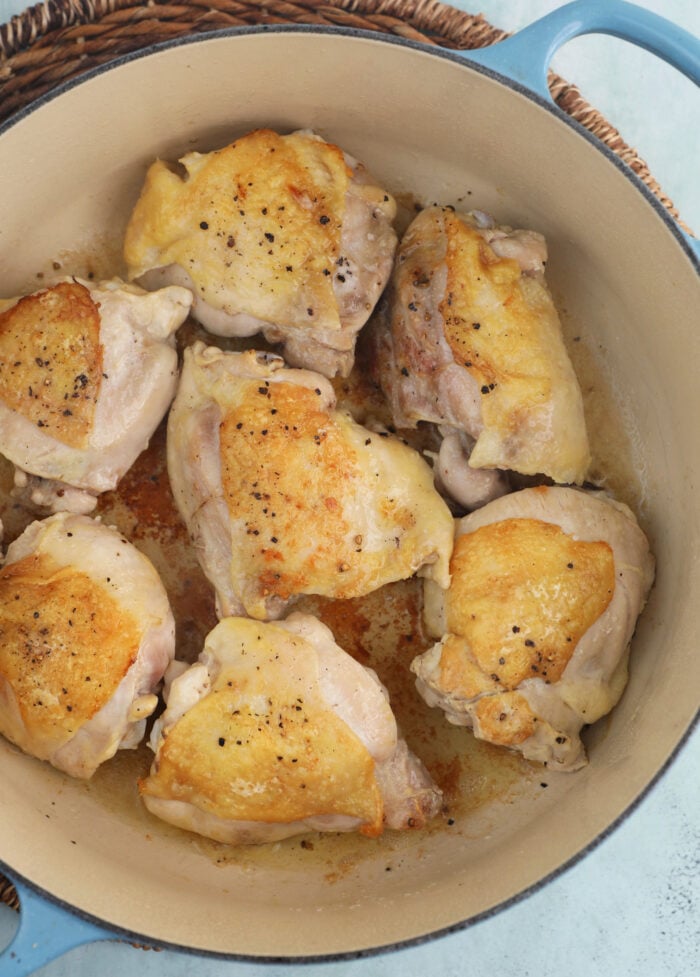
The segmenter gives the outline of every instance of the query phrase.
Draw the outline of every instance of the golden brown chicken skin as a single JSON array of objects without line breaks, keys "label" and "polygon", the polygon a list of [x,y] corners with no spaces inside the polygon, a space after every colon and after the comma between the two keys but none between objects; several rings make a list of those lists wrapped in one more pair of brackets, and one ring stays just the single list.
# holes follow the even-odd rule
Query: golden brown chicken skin
[{"label": "golden brown chicken skin", "polygon": [[84,448],[93,425],[96,402],[101,388],[103,368],[103,350],[100,340],[100,323],[99,308],[87,288],[75,281],[65,282],[22,298],[14,305],[0,313],[0,399],[12,409],[21,413],[43,431],[74,448]]},{"label": "golden brown chicken skin", "polygon": [[96,283],[72,278],[56,282],[29,295],[0,301],[0,453],[15,465],[15,497],[39,510],[89,512],[96,506],[98,494],[114,488],[143,449],[163,417],[176,390],[178,368],[173,332],[184,322],[193,300],[190,292],[178,286],[151,292],[115,279]]},{"label": "golden brown chicken skin", "polygon": [[61,513],[31,524],[8,548],[5,564],[0,571],[0,732],[26,752],[74,776],[87,778],[120,748],[137,746],[145,731],[145,721],[157,705],[156,689],[175,651],[174,622],[166,593],[152,564],[117,532],[85,516]]},{"label": "golden brown chicken skin", "polygon": [[156,754],[150,775],[140,783],[141,796],[151,813],[184,828],[230,843],[257,843],[273,841],[306,831],[356,831],[373,838],[387,827],[402,829],[421,826],[439,810],[441,795],[422,764],[412,755],[400,737],[386,693],[374,673],[351,658],[335,642],[331,631],[311,615],[293,613],[283,622],[263,623],[244,618],[224,618],[208,636],[198,662],[172,679],[166,690],[167,710],[157,722],[150,742]]},{"label": "golden brown chicken skin", "polygon": [[527,475],[546,475],[559,483],[582,483],[590,461],[581,393],[563,341],[558,315],[544,279],[545,242],[539,234],[496,227],[447,208],[428,207],[415,218],[401,241],[385,317],[378,327],[376,366],[398,427],[414,427],[420,420],[439,424],[446,435],[452,430],[471,438],[471,449],[466,451],[464,469],[504,469]]},{"label": "golden brown chicken skin", "polygon": [[316,369],[325,375],[347,374],[352,366],[356,334],[368,318],[390,274],[397,239],[391,224],[396,210],[393,198],[374,182],[360,163],[309,131],[283,135],[261,128],[212,153],[189,153],[180,161],[187,173],[185,180],[163,160],[152,163],[126,232],[125,255],[131,276],[152,286],[164,280],[189,286],[196,295],[193,313],[206,328],[220,336],[248,336],[262,331],[269,341],[284,343],[284,356],[290,364]]},{"label": "golden brown chicken skin", "polygon": [[319,374],[285,367],[280,357],[253,352],[229,353],[198,343],[186,351],[180,387],[168,421],[168,468],[176,502],[194,540],[205,572],[215,587],[221,615],[245,613],[260,620],[279,616],[299,594],[318,594],[341,598],[360,596],[417,572],[447,583],[447,566],[452,545],[452,517],[434,487],[430,468],[418,453],[385,431],[373,431],[355,422],[349,414],[336,408],[332,385]]},{"label": "golden brown chicken skin", "polygon": [[564,487],[540,487],[518,491],[492,502],[458,522],[451,567],[452,581],[447,593],[426,585],[426,623],[439,642],[412,662],[419,691],[430,705],[439,705],[453,723],[471,726],[478,737],[521,752],[528,758],[545,762],[555,769],[576,769],[587,761],[579,735],[582,725],[594,722],[614,707],[626,684],[629,642],[653,581],[654,563],[645,537],[630,510],[602,495]]}]

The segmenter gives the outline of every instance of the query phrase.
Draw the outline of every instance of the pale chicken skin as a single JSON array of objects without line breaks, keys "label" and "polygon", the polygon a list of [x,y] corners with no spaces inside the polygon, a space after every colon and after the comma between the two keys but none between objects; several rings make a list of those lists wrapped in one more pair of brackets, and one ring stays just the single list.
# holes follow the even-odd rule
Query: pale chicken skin
[{"label": "pale chicken skin", "polygon": [[433,466],[436,486],[447,499],[455,502],[466,511],[472,511],[509,492],[511,488],[507,472],[498,469],[470,467],[469,461],[475,440],[464,432],[446,425],[441,425],[437,428],[440,439],[438,451],[433,454]]},{"label": "pale chicken skin", "polygon": [[196,342],[185,354],[180,385],[168,419],[168,470],[174,497],[196,547],[203,570],[216,591],[219,616],[244,614],[262,620],[280,617],[295,598],[305,593],[339,598],[358,597],[417,572],[446,586],[454,525],[447,506],[434,488],[431,469],[418,453],[385,432],[373,432],[355,422],[349,413],[336,409],[332,385],[319,374],[286,367],[278,355],[257,352],[228,353]]},{"label": "pale chicken skin", "polygon": [[508,494],[459,520],[451,565],[452,583],[446,592],[428,583],[425,592],[425,618],[429,632],[441,640],[411,663],[419,691],[428,704],[442,708],[451,722],[471,727],[477,737],[522,753],[525,757],[561,771],[576,770],[588,761],[579,734],[583,726],[594,722],[614,708],[627,683],[630,640],[654,579],[654,563],[646,538],[629,508],[601,494],[565,487],[537,487]]},{"label": "pale chicken skin", "polygon": [[95,507],[99,493],[113,489],[144,448],[169,407],[176,390],[178,370],[174,333],[188,315],[193,296],[183,288],[171,287],[152,293],[116,280],[95,284],[77,279],[66,279],[25,297],[0,302],[0,452],[16,466],[16,495],[41,510],[88,512]]},{"label": "pale chicken skin", "polygon": [[[473,447],[464,446],[463,477],[469,482],[468,468],[510,470],[526,475],[544,475],[561,484],[584,482],[590,459],[581,392],[563,341],[559,318],[543,277],[547,245],[536,232],[497,227],[483,215],[467,215],[436,206],[426,208],[415,218],[401,241],[390,291],[378,322],[375,340],[377,371],[398,428],[409,428],[424,420],[468,435]],[[455,443],[450,449],[452,474],[456,472]],[[459,480],[453,477],[452,490],[459,497]]]},{"label": "pale chicken skin", "polygon": [[184,671],[174,666],[175,676],[166,689],[167,710],[155,723],[150,743],[156,754],[150,775],[139,783],[142,800],[153,814],[184,829],[230,844],[261,844],[312,831],[356,831],[374,838],[386,828],[421,827],[441,809],[441,794],[425,768],[400,737],[386,692],[373,671],[356,662],[336,644],[330,630],[311,615],[294,613],[284,622],[260,623],[247,618],[224,618],[208,636],[199,661]]},{"label": "pale chicken skin", "polygon": [[61,513],[33,523],[8,548],[5,563],[0,572],[0,733],[24,751],[75,777],[88,778],[119,749],[135,748],[144,737],[146,722],[158,703],[156,692],[175,651],[175,626],[166,592],[151,562],[116,531],[84,515]]},{"label": "pale chicken skin", "polygon": [[186,172],[184,179],[164,161],[152,163],[125,236],[125,256],[131,277],[152,288],[165,283],[185,285],[195,292],[193,314],[208,331],[219,336],[250,336],[262,332],[269,342],[283,344],[284,358],[292,365],[313,369],[329,377],[348,374],[353,365],[356,334],[369,317],[390,276],[397,240],[392,224],[397,209],[393,198],[373,180],[362,164],[311,132],[301,131],[283,136],[266,129],[254,131],[211,153],[190,152],[179,161]]}]

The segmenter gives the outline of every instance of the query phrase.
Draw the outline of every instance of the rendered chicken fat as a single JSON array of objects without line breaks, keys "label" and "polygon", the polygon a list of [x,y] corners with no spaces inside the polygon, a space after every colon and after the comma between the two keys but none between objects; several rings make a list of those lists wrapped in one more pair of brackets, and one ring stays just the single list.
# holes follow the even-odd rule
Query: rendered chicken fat
[{"label": "rendered chicken fat", "polygon": [[312,368],[328,376],[347,375],[352,367],[356,334],[367,320],[389,277],[397,241],[391,224],[397,210],[393,199],[371,179],[361,164],[311,132],[302,131],[283,136],[266,129],[247,134],[230,145],[207,154],[189,153],[180,160],[188,175],[184,180],[162,160],[152,164],[125,236],[125,257],[132,276],[150,288],[165,283],[187,285],[196,295],[192,314],[212,333],[224,336],[250,336],[262,331],[269,342],[283,342],[285,359],[292,365]]},{"label": "rendered chicken fat", "polygon": [[596,721],[616,704],[626,684],[629,641],[653,580],[654,565],[645,537],[628,508],[601,495],[557,487],[528,489],[500,498],[460,521],[451,566],[452,584],[446,593],[429,584],[426,589],[426,624],[440,642],[412,662],[419,691],[430,705],[439,705],[453,723],[472,726],[477,737],[521,751],[525,756],[563,770],[576,769],[587,761],[579,735],[582,726]]},{"label": "rendered chicken fat", "polygon": [[6,561],[0,573],[0,732],[23,750],[76,777],[87,778],[120,748],[135,747],[145,734],[145,721],[157,705],[156,691],[175,650],[174,621],[165,591],[152,564],[117,532],[85,516],[62,513],[34,523],[8,547]]},{"label": "rendered chicken fat", "polygon": [[331,383],[313,372],[285,368],[281,358],[252,351],[236,354],[196,344],[186,351],[180,387],[170,414],[168,430],[168,468],[174,496],[197,547],[205,573],[216,588],[220,616],[244,613],[259,619],[277,618],[299,594],[317,594],[339,598],[361,596],[387,583],[420,573],[447,585],[449,556],[452,548],[452,517],[434,487],[431,471],[417,453],[394,437],[370,431],[336,408]]},{"label": "rendered chicken fat", "polygon": [[151,293],[116,280],[96,284],[69,278],[29,296],[0,302],[0,452],[16,466],[17,495],[39,508],[88,512],[95,506],[97,495],[114,487],[146,445],[174,396],[177,380],[177,359],[173,336],[188,314],[193,298],[187,290],[175,286]]},{"label": "rendered chicken fat", "polygon": [[267,624],[241,618],[225,618],[209,635],[199,662],[173,680],[167,694],[168,708],[154,727],[151,743],[156,755],[150,775],[140,783],[141,795],[149,811],[176,825],[225,842],[243,844],[273,841],[306,831],[358,831],[373,837],[385,827],[420,826],[439,809],[441,795],[422,766],[400,739],[386,694],[372,671],[362,667],[336,645],[330,631],[310,615],[292,614],[286,621]]}]

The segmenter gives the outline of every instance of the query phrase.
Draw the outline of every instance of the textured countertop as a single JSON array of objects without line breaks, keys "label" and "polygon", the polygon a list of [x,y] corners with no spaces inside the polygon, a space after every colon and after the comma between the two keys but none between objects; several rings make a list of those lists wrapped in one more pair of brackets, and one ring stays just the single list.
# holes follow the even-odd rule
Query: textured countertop
[{"label": "textured countertop", "polygon": [[[623,823],[588,855],[549,884],[497,915],[455,934],[412,948],[358,961],[283,966],[221,961],[168,952],[145,952],[120,943],[99,943],[80,948],[36,972],[45,977],[132,977],[178,977],[196,972],[199,977],[378,977],[469,974],[508,977],[674,977],[700,973],[700,733],[697,729],[660,781]],[[639,152],[688,225],[700,233],[700,94],[694,85],[648,54],[608,37],[584,37],[571,42],[558,55],[552,67],[579,86],[585,98],[621,131],[623,138]],[[453,0],[454,6],[483,14],[494,26],[513,31],[560,5],[556,0]],[[700,3],[696,0],[636,0],[640,4],[700,35]],[[0,947],[7,945],[16,925],[16,914],[0,905]],[[19,0],[0,0],[0,23],[27,6]]]}]

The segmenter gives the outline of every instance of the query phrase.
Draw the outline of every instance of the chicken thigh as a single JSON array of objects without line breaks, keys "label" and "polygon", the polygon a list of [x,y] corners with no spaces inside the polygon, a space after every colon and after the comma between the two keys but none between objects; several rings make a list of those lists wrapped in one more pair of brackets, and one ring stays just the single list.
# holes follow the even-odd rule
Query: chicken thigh
[{"label": "chicken thigh", "polygon": [[[562,338],[558,316],[544,280],[545,240],[534,232],[495,227],[484,215],[466,215],[436,206],[423,210],[408,228],[400,246],[388,302],[378,324],[375,346],[379,379],[389,401],[396,427],[415,427],[420,420],[447,426],[448,433],[465,432],[474,442],[471,448],[464,445],[462,475],[469,482],[469,469],[507,469],[527,475],[545,475],[560,483],[582,483],[590,462],[581,393]],[[454,440],[450,448],[453,491],[459,494]]]},{"label": "chicken thigh", "polygon": [[0,733],[26,752],[75,777],[88,778],[120,748],[135,748],[143,737],[147,718],[159,702],[155,692],[175,651],[174,621],[165,591],[151,562],[115,531],[84,515],[60,513],[33,523],[8,548],[5,564],[0,571]]},{"label": "chicken thigh", "polygon": [[378,836],[385,826],[394,829],[422,826],[441,809],[441,794],[422,765],[399,736],[386,692],[373,671],[357,663],[335,643],[331,631],[311,615],[294,613],[284,622],[262,623],[246,618],[224,618],[207,637],[199,662],[175,677],[166,690],[167,709],[154,726],[151,743],[156,754],[150,775],[140,782],[141,797],[150,812],[178,826],[229,844],[252,844],[275,841],[306,831],[359,831],[368,836]]},{"label": "chicken thigh", "polygon": [[389,277],[397,240],[392,224],[396,211],[394,199],[373,181],[362,164],[307,130],[284,135],[259,129],[212,153],[189,152],[180,162],[187,175],[183,177],[164,161],[156,161],[150,168],[125,236],[125,257],[132,277],[151,287],[168,282],[190,286],[196,295],[193,314],[208,331],[220,336],[250,336],[262,331],[268,342],[284,344],[284,356],[289,364],[316,370],[329,377],[351,372],[356,335],[368,318]]},{"label": "chicken thigh", "polygon": [[459,521],[451,566],[452,582],[447,592],[426,583],[425,614],[428,630],[441,640],[412,663],[419,691],[429,705],[442,707],[451,722],[472,727],[477,737],[518,751],[557,770],[575,770],[587,762],[579,731],[611,710],[626,686],[629,643],[653,581],[654,563],[644,534],[629,508],[601,494],[563,487],[524,489],[496,500]]},{"label": "chicken thigh", "polygon": [[88,512],[94,508],[98,494],[113,488],[148,442],[172,400],[177,385],[177,356],[172,335],[188,315],[193,296],[181,287],[169,287],[153,293],[115,280],[96,284],[69,278],[26,297],[0,302],[0,452],[15,465],[18,494],[39,508]]},{"label": "chicken thigh", "polygon": [[244,614],[261,620],[279,617],[296,595],[313,594],[342,598],[360,596],[418,572],[447,586],[454,524],[447,506],[435,490],[429,465],[412,449],[385,432],[373,433],[336,408],[332,384],[317,373],[289,368],[274,354],[254,352],[229,353],[197,343],[185,351],[181,382],[168,420],[168,470],[175,500],[197,548],[202,568],[216,591],[219,616]]}]

